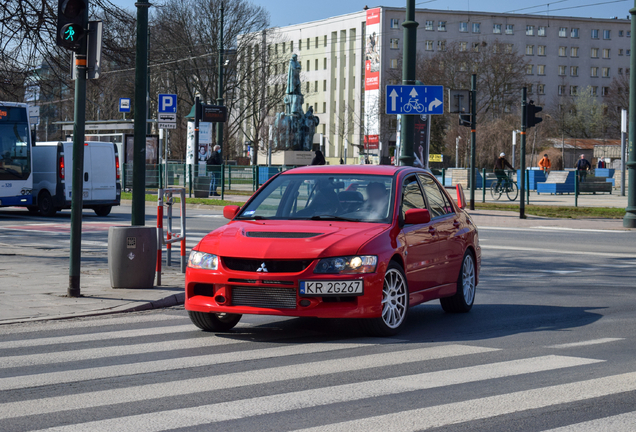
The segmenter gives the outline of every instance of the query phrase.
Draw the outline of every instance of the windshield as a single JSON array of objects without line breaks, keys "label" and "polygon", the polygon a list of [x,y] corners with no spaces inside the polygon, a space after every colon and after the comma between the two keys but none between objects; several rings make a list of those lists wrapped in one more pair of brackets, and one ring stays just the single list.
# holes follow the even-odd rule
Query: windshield
[{"label": "windshield", "polygon": [[266,186],[244,210],[238,215],[237,219],[280,219],[303,220],[343,220],[359,222],[371,222],[390,223],[393,209],[393,195],[394,185],[392,176],[337,174],[287,174],[279,176]]},{"label": "windshield", "polygon": [[12,107],[0,107],[0,111],[5,114],[0,116],[0,180],[26,180],[29,176],[31,171],[30,166],[30,149],[28,143],[28,138],[29,128],[26,119],[26,111],[24,108]]}]

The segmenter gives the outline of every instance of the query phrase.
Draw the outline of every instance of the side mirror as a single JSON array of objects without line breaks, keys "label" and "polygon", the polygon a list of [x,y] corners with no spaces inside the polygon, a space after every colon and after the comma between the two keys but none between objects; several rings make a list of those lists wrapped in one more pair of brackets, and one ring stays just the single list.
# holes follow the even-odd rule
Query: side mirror
[{"label": "side mirror", "polygon": [[404,221],[405,224],[424,224],[430,222],[431,219],[429,211],[426,209],[410,209],[406,211]]},{"label": "side mirror", "polygon": [[228,205],[224,207],[223,211],[223,215],[226,219],[230,219],[230,220],[234,218],[240,209],[240,207],[236,205]]},{"label": "side mirror", "polygon": [[460,209],[465,209],[466,207],[466,201],[465,196],[462,185],[457,183],[456,187],[457,195],[457,203]]}]

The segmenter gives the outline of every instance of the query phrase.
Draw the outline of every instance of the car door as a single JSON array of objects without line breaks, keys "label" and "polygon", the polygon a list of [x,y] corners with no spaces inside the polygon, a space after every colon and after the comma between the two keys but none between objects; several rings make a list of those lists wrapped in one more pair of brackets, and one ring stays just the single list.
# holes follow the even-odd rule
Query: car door
[{"label": "car door", "polygon": [[[406,266],[405,270],[410,292],[415,292],[432,288],[437,284],[435,278],[434,270],[439,250],[437,240],[438,236],[432,222],[425,224],[411,224],[403,226],[402,233],[406,248],[405,255]],[[416,175],[410,175],[403,182],[400,208],[402,221],[407,210],[415,208],[420,209],[426,209],[425,200]]]},{"label": "car door", "polygon": [[85,165],[85,171],[90,172],[89,179],[91,182],[91,199],[98,201],[114,201],[116,198],[116,171],[114,147],[111,143],[93,143],[84,149],[90,149],[90,170]]},{"label": "car door", "polygon": [[439,255],[439,264],[436,274],[436,283],[439,285],[456,282],[459,272],[459,266],[463,257],[463,251],[464,243],[459,233],[460,227],[459,217],[456,213],[454,208],[447,195],[441,188],[437,182],[429,174],[419,174],[420,179],[431,217],[431,222],[435,228],[438,237]]}]

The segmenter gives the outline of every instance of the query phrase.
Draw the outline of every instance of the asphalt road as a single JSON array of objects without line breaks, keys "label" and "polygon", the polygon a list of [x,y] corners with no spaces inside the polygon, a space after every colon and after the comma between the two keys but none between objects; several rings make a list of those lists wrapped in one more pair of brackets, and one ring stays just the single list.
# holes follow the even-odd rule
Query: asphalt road
[{"label": "asphalt road", "polygon": [[[595,230],[480,228],[483,262],[475,306],[469,314],[449,315],[435,301],[412,309],[404,332],[395,338],[366,338],[356,322],[344,320],[286,319],[271,317],[245,317],[231,334],[206,334],[193,327],[182,308],[104,317],[0,326],[0,431],[55,430],[64,431],[175,430],[262,431],[266,430],[369,431],[441,430],[446,431],[632,431],[636,429],[636,295],[636,233]],[[61,234],[42,235],[10,227],[52,221],[1,210],[0,231],[25,245],[50,241],[63,248]],[[187,219],[192,240],[225,222],[216,211],[191,210]],[[105,219],[86,214],[85,222],[128,222],[124,206]],[[104,242],[103,230],[84,235],[94,242]],[[55,222],[69,222],[67,211],[56,217]]]}]

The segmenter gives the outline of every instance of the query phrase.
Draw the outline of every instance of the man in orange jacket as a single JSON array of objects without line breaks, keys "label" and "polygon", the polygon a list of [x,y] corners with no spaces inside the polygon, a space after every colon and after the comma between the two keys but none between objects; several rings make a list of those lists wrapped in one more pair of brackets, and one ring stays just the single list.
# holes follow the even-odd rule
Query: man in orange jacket
[{"label": "man in orange jacket", "polygon": [[547,171],[551,169],[551,162],[547,154],[544,154],[544,157],[538,162],[538,166],[542,169],[545,174],[547,174]]}]

